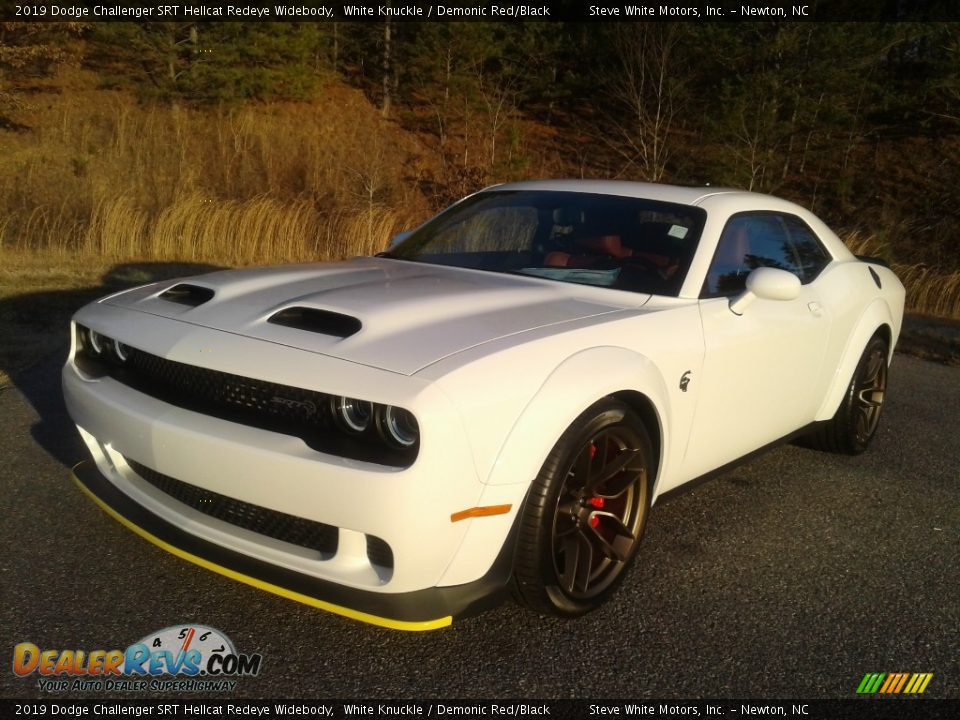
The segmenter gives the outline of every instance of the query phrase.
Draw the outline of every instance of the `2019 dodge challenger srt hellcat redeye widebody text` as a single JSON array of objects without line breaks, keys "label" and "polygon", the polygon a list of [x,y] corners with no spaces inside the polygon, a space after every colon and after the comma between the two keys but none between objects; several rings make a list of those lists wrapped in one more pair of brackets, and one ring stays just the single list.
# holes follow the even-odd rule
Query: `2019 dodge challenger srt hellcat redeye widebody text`
[{"label": "2019 dodge challenger srt hellcat redeye widebody text", "polygon": [[361,620],[407,629],[431,629],[483,608],[507,592],[539,611],[574,617],[608,600],[635,558],[650,509],[662,495],[768,446],[802,434],[816,448],[854,454],[864,450],[877,430],[904,305],[904,287],[882,261],[855,257],[819,218],[789,201],[742,191],[606,181],[544,181],[499,185],[469,196],[413,231],[400,234],[386,253],[342,262],[226,271],[125,290],[83,307],[72,320],[72,349],[62,375],[67,407],[94,459],[75,468],[74,479],[107,512],[148,539],[192,561],[277,593]]}]

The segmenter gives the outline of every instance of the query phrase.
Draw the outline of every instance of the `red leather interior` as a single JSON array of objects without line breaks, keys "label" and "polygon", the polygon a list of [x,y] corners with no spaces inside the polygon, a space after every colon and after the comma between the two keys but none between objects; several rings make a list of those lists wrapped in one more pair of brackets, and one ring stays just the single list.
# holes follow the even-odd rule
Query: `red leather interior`
[{"label": "red leather interior", "polygon": [[632,255],[632,250],[622,246],[620,235],[605,235],[596,237],[583,238],[576,241],[577,245],[593,254],[607,255],[617,259],[621,259]]},{"label": "red leather interior", "polygon": [[554,251],[547,254],[544,259],[544,265],[548,267],[564,267],[568,266],[570,258],[570,254],[562,251]]}]

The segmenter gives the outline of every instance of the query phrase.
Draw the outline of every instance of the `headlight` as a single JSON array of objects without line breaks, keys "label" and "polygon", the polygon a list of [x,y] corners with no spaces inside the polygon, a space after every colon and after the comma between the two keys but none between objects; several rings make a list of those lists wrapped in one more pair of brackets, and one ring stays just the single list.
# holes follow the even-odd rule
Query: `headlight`
[{"label": "headlight", "polygon": [[409,448],[415,444],[419,435],[419,428],[416,420],[409,411],[392,406],[386,406],[383,410],[379,421],[381,435],[391,444],[400,448]]},{"label": "headlight", "polygon": [[118,340],[114,340],[112,344],[113,348],[114,356],[122,363],[126,362],[129,358],[130,350],[129,346],[126,345]]},{"label": "headlight", "polygon": [[77,326],[78,340],[77,357],[92,360],[108,360],[114,364],[126,364],[133,352],[133,348],[120,341],[79,324]]},{"label": "headlight", "polygon": [[106,350],[110,339],[93,330],[89,330],[89,335],[88,336],[91,350],[95,356],[102,356]]},{"label": "headlight", "polygon": [[370,402],[341,396],[334,398],[333,403],[335,416],[340,424],[348,431],[354,433],[361,433],[369,427],[373,417],[373,408]]}]

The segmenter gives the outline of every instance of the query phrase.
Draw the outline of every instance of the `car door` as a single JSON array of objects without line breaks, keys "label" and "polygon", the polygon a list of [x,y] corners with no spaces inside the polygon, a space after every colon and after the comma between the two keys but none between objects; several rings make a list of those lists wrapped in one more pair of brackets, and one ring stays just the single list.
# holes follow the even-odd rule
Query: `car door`
[{"label": "car door", "polygon": [[[705,349],[704,365],[699,383],[697,406],[685,463],[687,477],[696,477],[778,439],[811,422],[820,402],[819,387],[831,321],[815,280],[831,257],[801,219],[784,213],[760,212],[733,215],[725,226],[706,277],[699,302]],[[744,291],[747,274],[759,267],[774,267],[794,273],[802,280],[799,296],[791,300],[754,299],[738,316],[730,308],[730,300]]]}]

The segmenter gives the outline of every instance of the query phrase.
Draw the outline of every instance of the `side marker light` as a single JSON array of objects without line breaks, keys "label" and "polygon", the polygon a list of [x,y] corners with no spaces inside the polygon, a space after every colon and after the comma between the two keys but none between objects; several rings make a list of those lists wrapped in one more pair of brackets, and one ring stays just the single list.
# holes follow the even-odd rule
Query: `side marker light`
[{"label": "side marker light", "polygon": [[476,507],[453,513],[450,517],[451,522],[456,522],[470,518],[495,516],[508,513],[513,508],[511,504]]}]

